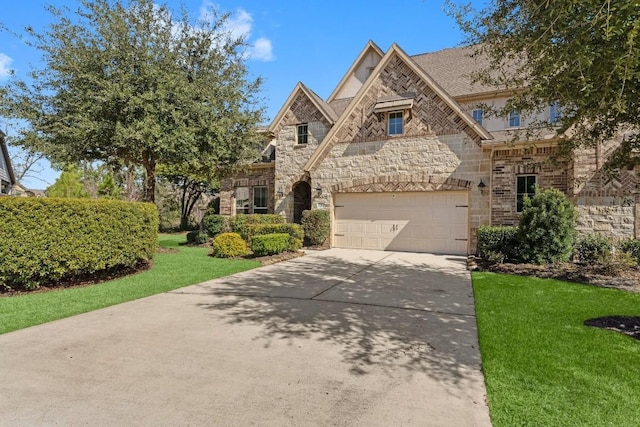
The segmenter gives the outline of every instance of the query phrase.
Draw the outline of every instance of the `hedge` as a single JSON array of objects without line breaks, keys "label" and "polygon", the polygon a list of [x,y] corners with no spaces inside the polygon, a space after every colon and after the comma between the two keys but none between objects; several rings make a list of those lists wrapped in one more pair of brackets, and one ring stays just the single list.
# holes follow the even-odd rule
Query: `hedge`
[{"label": "hedge", "polygon": [[203,224],[206,229],[209,236],[214,237],[219,234],[225,232],[231,231],[230,224],[230,217],[211,213],[207,213],[203,219]]},{"label": "hedge", "polygon": [[271,214],[238,214],[235,216],[230,218],[229,224],[232,231],[241,235],[245,240],[250,241],[249,233],[250,235],[249,228],[256,225],[277,224],[285,224],[285,219],[281,215]]},{"label": "hedge", "polygon": [[86,275],[112,269],[132,267],[153,257],[156,249],[159,220],[156,206],[148,203],[134,203],[110,200],[65,199],[45,198],[23,198],[1,197],[0,202],[0,216],[2,223],[0,230],[0,287],[34,289],[42,283],[58,281],[76,276]]},{"label": "hedge", "polygon": [[251,241],[251,249],[255,255],[260,256],[270,255],[282,253],[288,249],[290,245],[290,236],[285,233],[272,233],[274,234],[254,235]]},{"label": "hedge", "polygon": [[284,233],[290,235],[288,251],[296,251],[302,247],[304,236],[304,231],[300,225],[296,224],[284,223],[286,224],[255,224],[244,227],[245,235],[240,234],[250,244],[253,237],[259,235]]}]

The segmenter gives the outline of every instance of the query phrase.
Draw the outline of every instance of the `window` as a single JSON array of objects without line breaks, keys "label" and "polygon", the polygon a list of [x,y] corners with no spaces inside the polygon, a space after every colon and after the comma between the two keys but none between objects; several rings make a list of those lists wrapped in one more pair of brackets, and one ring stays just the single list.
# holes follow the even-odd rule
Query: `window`
[{"label": "window", "polygon": [[399,112],[390,112],[388,115],[388,135],[403,135],[403,114],[400,110]]},{"label": "window", "polygon": [[235,196],[236,200],[236,214],[249,214],[249,187],[237,187],[235,191],[237,192]]},{"label": "window", "polygon": [[307,144],[308,142],[308,124],[304,123],[297,126],[297,143],[300,144]]},{"label": "window", "polygon": [[549,122],[553,124],[557,123],[560,121],[561,117],[561,110],[558,102],[556,101],[549,105]]},{"label": "window", "polygon": [[516,202],[516,212],[521,212],[524,204],[524,200],[525,196],[529,197],[533,197],[535,193],[536,183],[536,175],[523,175],[521,176],[517,176],[517,186],[516,191],[517,195]]},{"label": "window", "polygon": [[268,211],[268,187],[253,187],[253,214],[266,214]]},{"label": "window", "polygon": [[473,110],[472,111],[472,116],[475,121],[479,124],[482,125],[483,119],[483,110],[481,109],[475,109]]},{"label": "window", "polygon": [[509,127],[520,127],[520,114],[519,110],[512,110],[509,114]]}]

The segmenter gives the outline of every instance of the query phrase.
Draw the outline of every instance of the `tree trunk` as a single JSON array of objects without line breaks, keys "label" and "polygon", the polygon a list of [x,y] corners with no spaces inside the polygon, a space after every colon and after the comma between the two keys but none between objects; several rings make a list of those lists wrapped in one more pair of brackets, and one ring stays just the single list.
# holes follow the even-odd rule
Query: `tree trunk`
[{"label": "tree trunk", "polygon": [[198,183],[194,181],[191,181],[186,178],[182,185],[181,212],[181,229],[185,229],[188,225],[188,221],[191,214],[195,205],[202,195],[202,191],[198,189]]},{"label": "tree trunk", "polygon": [[155,188],[156,182],[155,171],[156,163],[154,158],[152,154],[147,152],[145,154],[143,162],[146,174],[144,197],[143,201],[148,202],[155,203]]}]

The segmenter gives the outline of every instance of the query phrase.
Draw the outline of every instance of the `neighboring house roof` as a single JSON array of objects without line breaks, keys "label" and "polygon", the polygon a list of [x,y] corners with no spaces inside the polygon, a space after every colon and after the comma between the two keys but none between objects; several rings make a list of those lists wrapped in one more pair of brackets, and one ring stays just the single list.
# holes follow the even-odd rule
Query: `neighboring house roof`
[{"label": "neighboring house roof", "polygon": [[0,176],[6,180],[12,185],[16,184],[14,173],[8,151],[5,140],[5,134],[0,130],[0,150],[2,157],[0,160]]},{"label": "neighboring house roof", "polygon": [[488,140],[493,139],[492,135],[487,131],[465,112],[451,96],[422,68],[415,63],[398,45],[394,43],[359,90],[356,95],[350,102],[347,108],[325,137],[322,142],[304,166],[304,171],[309,171],[315,168],[318,163],[322,160],[330,148],[333,137],[345,122],[349,116],[350,111],[354,109],[370,88],[375,80],[395,56],[399,56],[402,61],[426,83],[482,140]]},{"label": "neighboring house roof", "polygon": [[485,68],[489,65],[488,59],[482,55],[473,56],[475,48],[474,46],[467,47],[449,48],[434,52],[415,55],[411,57],[415,62],[419,66],[431,76],[436,81],[453,97],[465,96],[493,92],[497,90],[493,87],[481,85],[480,83],[473,83],[473,74],[478,72]]},{"label": "neighboring house roof", "polygon": [[308,88],[303,83],[299,82],[298,83],[271,123],[268,129],[270,132],[274,132],[277,126],[293,103],[299,93],[303,93],[315,106],[323,115],[330,124],[334,124],[338,119],[338,116],[331,106],[325,102],[314,92]]},{"label": "neighboring house roof", "polygon": [[[372,54],[376,57],[377,61],[376,63],[370,65],[376,65],[384,57],[385,53],[373,41],[369,40],[365,47],[354,61],[334,90],[327,99],[327,102],[331,104],[349,81],[354,75],[356,71],[366,59],[367,55]],[[349,100],[354,97],[348,97]]]}]

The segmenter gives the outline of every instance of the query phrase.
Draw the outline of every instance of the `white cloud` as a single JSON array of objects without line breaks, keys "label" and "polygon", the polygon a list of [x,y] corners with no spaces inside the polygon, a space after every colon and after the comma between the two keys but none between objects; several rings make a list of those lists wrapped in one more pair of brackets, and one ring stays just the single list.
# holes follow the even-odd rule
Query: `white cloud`
[{"label": "white cloud", "polygon": [[[248,54],[249,58],[262,61],[270,61],[274,59],[272,51],[272,44],[269,39],[262,37],[252,43],[250,39],[253,23],[253,17],[245,9],[239,8],[228,18],[224,30],[228,32],[233,38],[238,38],[243,37],[249,45]],[[205,22],[212,22],[215,18],[213,11],[217,10],[218,6],[210,0],[203,0],[199,10],[200,14],[199,19]]]},{"label": "white cloud", "polygon": [[10,66],[13,61],[10,57],[5,54],[1,53],[0,54],[0,79],[5,78],[11,75],[12,74],[12,70]]},{"label": "white cloud", "polygon": [[265,38],[258,38],[255,42],[250,50],[250,57],[257,60],[266,61],[270,61],[275,58],[272,51],[272,44],[270,40]]}]

